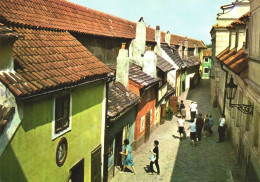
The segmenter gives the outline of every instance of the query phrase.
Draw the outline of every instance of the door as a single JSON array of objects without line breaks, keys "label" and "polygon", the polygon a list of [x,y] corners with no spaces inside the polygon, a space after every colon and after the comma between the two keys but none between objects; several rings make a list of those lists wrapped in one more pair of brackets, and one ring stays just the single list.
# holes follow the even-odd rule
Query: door
[{"label": "door", "polygon": [[177,105],[178,99],[179,98],[175,96],[171,96],[170,99],[170,104],[169,102],[170,107],[172,107],[174,114],[176,114],[178,110]]},{"label": "door", "polygon": [[150,111],[146,113],[145,128],[145,142],[147,142],[149,140],[150,134]]},{"label": "door", "polygon": [[115,147],[114,162],[114,166],[116,167],[118,166],[120,170],[122,163],[122,155],[118,153],[121,152],[122,152],[122,143],[123,143],[122,139],[123,131],[120,131],[120,132],[116,134],[115,143]]},{"label": "door", "polygon": [[161,115],[160,122],[162,125],[165,121],[166,111],[166,104],[162,104],[161,107]]},{"label": "door", "polygon": [[185,92],[185,81],[186,80],[182,81],[182,92]]},{"label": "door", "polygon": [[101,145],[99,146],[91,152],[91,181],[94,182],[101,182]]},{"label": "door", "polygon": [[70,169],[71,173],[71,177],[70,178],[71,182],[84,182],[84,159],[82,159],[82,160]]}]

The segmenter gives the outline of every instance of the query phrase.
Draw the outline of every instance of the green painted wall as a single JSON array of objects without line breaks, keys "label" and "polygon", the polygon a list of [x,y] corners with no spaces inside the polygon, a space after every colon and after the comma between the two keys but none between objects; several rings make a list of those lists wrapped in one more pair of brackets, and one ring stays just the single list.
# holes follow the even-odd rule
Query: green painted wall
[{"label": "green painted wall", "polygon": [[205,61],[206,56],[205,58],[204,56],[203,61],[203,63],[202,76],[208,78],[210,75],[210,70],[209,73],[205,73],[204,70],[204,68],[211,68],[211,61],[212,63],[211,57],[207,57],[208,59],[208,63],[206,62]]},{"label": "green painted wall", "polygon": [[[54,96],[45,97],[23,105],[23,118],[20,126],[15,135],[0,158],[0,179],[6,182],[23,182],[27,181],[38,182],[65,182],[69,176],[69,170],[78,162],[84,158],[85,181],[90,181],[91,177],[91,151],[101,144],[102,107],[104,83],[102,81],[88,86],[83,86],[72,91],[71,90],[72,98],[72,126],[71,131],[63,135],[52,141],[52,128],[53,108]],[[59,141],[62,137],[66,137],[68,144],[68,154],[64,166],[58,167],[56,163],[56,148]]]},{"label": "green painted wall", "polygon": [[184,86],[185,88],[185,79],[187,74],[187,70],[185,69],[186,70],[182,70],[181,75],[181,84],[180,95],[183,91],[182,90]]}]

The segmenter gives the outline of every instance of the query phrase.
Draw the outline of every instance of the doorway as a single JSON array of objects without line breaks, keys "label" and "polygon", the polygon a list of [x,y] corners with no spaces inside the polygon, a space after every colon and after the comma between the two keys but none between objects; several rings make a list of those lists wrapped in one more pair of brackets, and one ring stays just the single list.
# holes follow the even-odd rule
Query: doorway
[{"label": "doorway", "polygon": [[160,124],[164,124],[165,120],[166,112],[166,104],[162,104],[161,107],[161,113]]},{"label": "doorway", "polygon": [[74,166],[70,169],[71,175],[70,179],[71,181],[72,182],[84,182],[84,159],[83,159]]},{"label": "doorway", "polygon": [[123,135],[123,131],[121,130],[120,132],[116,134],[115,143],[115,147],[114,162],[114,166],[120,170],[121,170],[122,162],[122,155],[119,153],[122,152],[122,146],[123,142],[122,139]]},{"label": "doorway", "polygon": [[146,113],[145,128],[145,142],[149,141],[150,135],[150,111]]},{"label": "doorway", "polygon": [[94,182],[101,182],[101,145],[98,146],[98,147],[91,152],[91,181]]}]

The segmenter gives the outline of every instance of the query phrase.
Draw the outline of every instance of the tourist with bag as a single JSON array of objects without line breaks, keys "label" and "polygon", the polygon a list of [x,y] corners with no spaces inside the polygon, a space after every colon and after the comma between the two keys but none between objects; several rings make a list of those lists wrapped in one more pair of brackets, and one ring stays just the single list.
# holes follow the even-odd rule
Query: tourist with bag
[{"label": "tourist with bag", "polygon": [[122,173],[124,173],[126,168],[126,166],[130,166],[132,167],[132,171],[135,175],[136,173],[136,171],[134,165],[132,153],[132,149],[130,145],[129,146],[129,141],[130,140],[126,139],[124,141],[125,148],[124,152],[120,152],[120,154],[126,156],[126,157],[123,163],[123,168]]},{"label": "tourist with bag", "polygon": [[152,175],[154,175],[152,174],[156,171],[153,170],[153,165],[154,163],[157,169],[157,173],[159,176],[160,172],[159,163],[158,164],[159,156],[159,151],[158,144],[159,146],[159,141],[155,140],[154,143],[154,149],[149,151],[151,152],[150,158],[151,162],[150,163],[150,173],[148,174]]}]

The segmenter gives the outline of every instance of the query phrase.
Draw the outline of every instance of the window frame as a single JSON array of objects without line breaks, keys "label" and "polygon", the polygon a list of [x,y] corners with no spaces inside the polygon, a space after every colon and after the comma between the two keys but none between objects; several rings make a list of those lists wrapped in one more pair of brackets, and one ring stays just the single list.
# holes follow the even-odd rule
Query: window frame
[{"label": "window frame", "polygon": [[[54,96],[53,101],[53,112],[52,129],[52,140],[56,139],[57,138],[70,131],[71,131],[72,125],[72,97],[71,93],[65,93],[67,94],[58,95]],[[66,98],[67,97],[68,97],[68,117],[67,115],[68,122],[67,126],[66,126],[62,128],[57,130],[56,125],[57,120],[56,119],[57,115],[56,111],[57,107],[57,100],[58,100],[59,103],[61,101],[57,99]],[[67,100],[63,101],[66,102],[66,101]],[[63,106],[64,108],[64,105]]]},{"label": "window frame", "polygon": [[[209,58],[207,57],[204,58],[204,63],[209,63]],[[206,60],[207,58],[207,62]]]},{"label": "window frame", "polygon": [[140,132],[144,131],[145,123],[145,115],[141,117],[140,122]]}]

